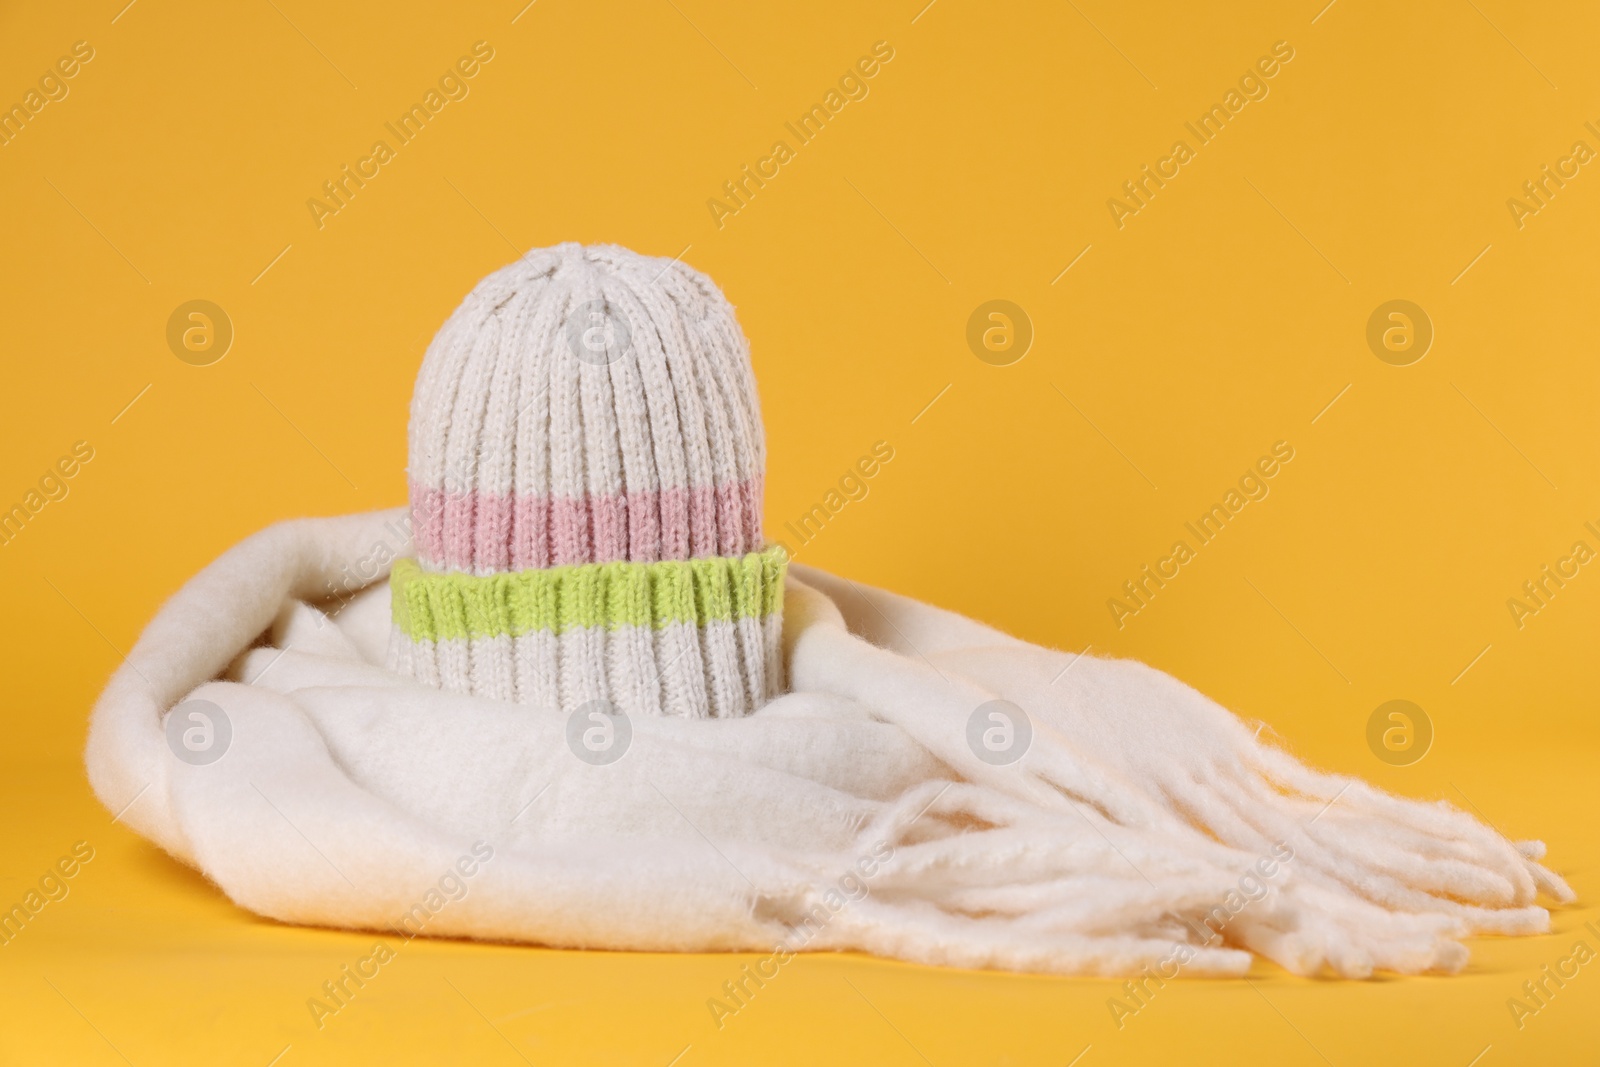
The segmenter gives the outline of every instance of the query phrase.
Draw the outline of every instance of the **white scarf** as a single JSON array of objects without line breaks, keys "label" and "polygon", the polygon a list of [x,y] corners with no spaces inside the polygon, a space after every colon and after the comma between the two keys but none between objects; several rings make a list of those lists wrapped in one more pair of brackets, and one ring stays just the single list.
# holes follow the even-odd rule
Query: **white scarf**
[{"label": "white scarf", "polygon": [[[238,905],[285,922],[610,949],[770,951],[758,965],[776,966],[801,949],[857,950],[929,964],[1073,974],[1244,974],[1253,951],[1297,973],[1459,970],[1470,933],[1540,933],[1549,919],[1534,897],[1574,898],[1535,842],[1511,843],[1455,808],[1390,796],[1357,779],[1312,771],[1195,690],[1141,663],[1051,652],[934,607],[799,566],[791,570],[783,637],[790,691],[744,720],[635,719],[623,758],[600,766],[576,757],[559,713],[424,688],[381,667],[390,630],[387,582],[330,602],[325,593],[384,540],[394,511],[278,524],[242,542],[192,579],[155,617],[96,705],[85,757],[96,794],[118,818],[215,881]],[[1016,763],[979,757],[1018,730],[1032,738]]]}]

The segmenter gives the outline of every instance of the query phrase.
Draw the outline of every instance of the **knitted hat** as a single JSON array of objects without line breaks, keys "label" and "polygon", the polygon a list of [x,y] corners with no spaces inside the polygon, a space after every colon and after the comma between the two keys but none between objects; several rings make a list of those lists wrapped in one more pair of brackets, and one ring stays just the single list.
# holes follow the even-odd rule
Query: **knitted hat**
[{"label": "knitted hat", "polygon": [[628,714],[727,717],[747,714],[779,692],[783,550],[764,546],[761,533],[764,437],[748,347],[731,306],[709,278],[674,260],[641,256],[621,247],[568,244],[529,253],[481,281],[439,331],[425,355],[414,390],[409,431],[409,491],[417,559],[398,561],[391,577],[394,624],[390,665],[430,686],[568,711],[599,699]]}]

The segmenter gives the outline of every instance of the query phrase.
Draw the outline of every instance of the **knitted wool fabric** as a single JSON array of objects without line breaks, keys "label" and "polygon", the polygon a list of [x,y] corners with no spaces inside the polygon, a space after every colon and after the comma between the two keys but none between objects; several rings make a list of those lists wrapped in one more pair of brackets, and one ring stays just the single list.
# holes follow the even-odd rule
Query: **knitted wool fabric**
[{"label": "knitted wool fabric", "polygon": [[440,330],[426,353],[414,390],[409,433],[409,487],[416,556],[393,569],[391,666],[430,686],[569,711],[597,700],[630,715],[744,716],[780,691],[783,551],[763,544],[761,525],[764,436],[747,343],[728,302],[707,277],[674,260],[646,257],[616,246],[563,245],[534,251],[482,280]]}]

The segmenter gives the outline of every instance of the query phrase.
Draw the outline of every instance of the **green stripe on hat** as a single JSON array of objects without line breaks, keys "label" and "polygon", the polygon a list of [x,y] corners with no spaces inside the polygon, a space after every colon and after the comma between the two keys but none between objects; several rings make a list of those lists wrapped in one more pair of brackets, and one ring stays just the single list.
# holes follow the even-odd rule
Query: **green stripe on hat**
[{"label": "green stripe on hat", "polygon": [[411,558],[396,561],[390,578],[393,620],[400,631],[414,641],[475,637],[517,636],[542,630],[558,634],[582,628],[665,627],[673,624],[762,619],[781,612],[787,555],[779,545],[754,554],[649,563],[614,562],[532,569],[481,576],[425,571]]}]

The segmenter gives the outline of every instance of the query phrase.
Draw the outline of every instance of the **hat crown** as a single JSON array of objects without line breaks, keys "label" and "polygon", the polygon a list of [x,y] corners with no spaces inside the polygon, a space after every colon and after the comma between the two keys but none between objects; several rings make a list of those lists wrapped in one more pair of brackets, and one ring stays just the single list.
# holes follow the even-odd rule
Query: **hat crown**
[{"label": "hat crown", "polygon": [[410,410],[409,483],[419,562],[424,568],[482,574],[585,563],[668,561],[759,551],[765,446],[748,345],[728,302],[708,278],[676,260],[642,256],[618,246],[565,244],[534,251],[481,280],[443,326],[426,352]]}]

